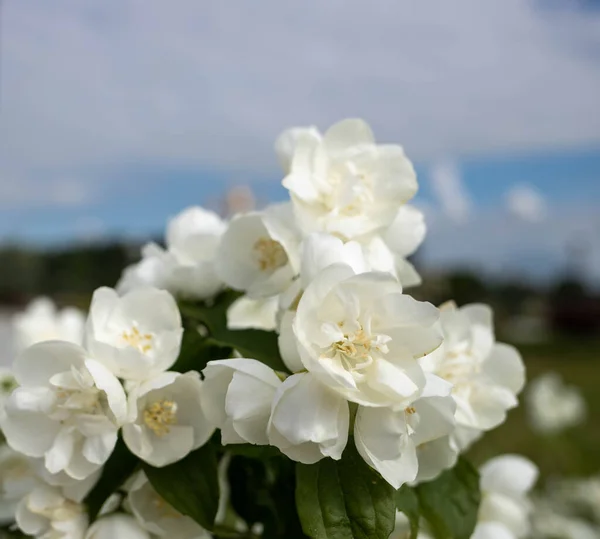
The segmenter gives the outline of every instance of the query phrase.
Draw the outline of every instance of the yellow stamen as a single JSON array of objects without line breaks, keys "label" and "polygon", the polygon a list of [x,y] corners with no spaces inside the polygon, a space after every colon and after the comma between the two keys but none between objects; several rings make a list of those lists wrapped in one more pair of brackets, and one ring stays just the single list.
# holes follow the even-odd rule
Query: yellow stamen
[{"label": "yellow stamen", "polygon": [[261,271],[273,271],[283,266],[287,263],[288,259],[286,252],[280,243],[270,238],[260,238],[254,244],[253,248],[257,257],[257,262]]},{"label": "yellow stamen", "polygon": [[165,400],[155,402],[146,408],[144,412],[144,422],[157,436],[162,437],[170,432],[169,426],[177,423],[177,419],[176,415],[177,409],[177,404],[172,401]]}]

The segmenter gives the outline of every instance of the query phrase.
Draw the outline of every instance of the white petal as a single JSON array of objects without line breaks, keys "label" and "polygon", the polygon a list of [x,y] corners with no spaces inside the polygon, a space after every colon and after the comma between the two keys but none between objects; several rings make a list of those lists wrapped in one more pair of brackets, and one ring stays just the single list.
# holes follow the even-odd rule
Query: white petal
[{"label": "white petal", "polygon": [[129,539],[151,539],[150,534],[140,526],[132,516],[120,513],[116,513],[111,515],[101,518],[92,525],[87,532],[84,539],[114,539],[118,538]]},{"label": "white petal", "polygon": [[484,372],[490,376],[494,382],[511,390],[513,393],[518,394],[522,389],[525,383],[525,368],[520,353],[512,346],[501,343],[496,343],[492,349],[491,353],[485,361],[483,366]]},{"label": "white petal", "polygon": [[507,493],[514,493],[523,494],[532,489],[537,479],[539,472],[535,464],[529,460],[519,455],[503,455],[490,460],[480,468],[481,480],[481,488],[486,491],[499,491]]},{"label": "white petal", "polygon": [[481,522],[477,524],[471,539],[518,539],[508,528],[506,528],[503,524],[496,522]]},{"label": "white petal", "polygon": [[298,347],[298,343],[293,328],[293,322],[296,313],[292,311],[285,311],[282,317],[279,330],[278,343],[280,353],[283,361],[287,368],[292,372],[298,372],[304,370],[304,366],[302,362]]},{"label": "white petal", "polygon": [[85,361],[86,367],[94,380],[95,385],[101,390],[105,392],[109,407],[115,417],[117,424],[121,424],[126,420],[127,412],[127,402],[124,390],[120,382],[103,364],[93,360],[89,359]]},{"label": "white petal", "polygon": [[278,302],[277,297],[253,299],[247,296],[242,296],[231,304],[227,311],[227,325],[228,329],[246,329],[250,328],[259,329],[270,331],[276,329],[276,314],[278,306]]},{"label": "white petal", "polygon": [[402,257],[409,256],[414,253],[423,241],[426,233],[426,227],[423,213],[415,207],[408,205],[404,205],[399,209],[393,222],[383,235],[383,239],[392,250]]},{"label": "white petal", "polygon": [[346,119],[335,124],[326,131],[323,138],[324,145],[327,151],[333,153],[343,152],[354,146],[358,145],[373,144],[375,139],[372,131],[368,124],[362,120],[358,119]]}]

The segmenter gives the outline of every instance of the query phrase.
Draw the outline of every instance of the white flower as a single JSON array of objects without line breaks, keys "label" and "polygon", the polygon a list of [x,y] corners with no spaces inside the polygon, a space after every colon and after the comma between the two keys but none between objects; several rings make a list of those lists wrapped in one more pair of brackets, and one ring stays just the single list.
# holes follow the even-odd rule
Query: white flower
[{"label": "white flower", "polygon": [[0,447],[0,526],[12,523],[14,520],[16,508],[19,501],[34,488],[36,482],[34,469],[29,459],[25,456],[13,450],[5,444]]},{"label": "white flower", "polygon": [[282,382],[272,369],[255,359],[236,358],[209,362],[203,372],[205,381],[201,397],[202,407],[209,420],[221,430],[221,439],[223,444],[242,443],[250,443],[262,445],[268,444],[267,433],[267,426],[275,393]]},{"label": "white flower", "polygon": [[540,433],[554,433],[582,423],[586,416],[586,403],[578,387],[565,385],[559,373],[549,372],[532,381],[529,385],[526,395],[527,410],[531,426]]},{"label": "white flower", "polygon": [[434,478],[443,470],[452,466],[456,462],[457,452],[449,443],[449,435],[454,429],[455,424],[454,420],[455,404],[450,394],[451,386],[434,376],[429,375],[428,383],[421,397],[405,408],[358,407],[354,427],[354,437],[357,449],[365,461],[379,472],[385,480],[397,489],[407,482],[430,480]]},{"label": "white flower", "polygon": [[289,191],[300,226],[306,233],[318,231],[329,232],[350,239],[383,229],[391,224],[399,207],[411,199],[417,191],[417,182],[413,167],[400,146],[390,145],[376,145],[372,131],[364,121],[352,119],[336,123],[322,136],[301,136],[296,138],[290,172],[282,182]]},{"label": "white flower", "polygon": [[164,372],[134,388],[130,393],[128,402],[129,406],[130,422],[123,426],[123,438],[128,447],[136,456],[155,467],[162,467],[184,458],[187,454],[203,445],[213,433],[215,427],[206,418],[201,407],[202,382],[198,373],[193,370],[184,374],[173,372]]},{"label": "white flower", "polygon": [[86,328],[86,344],[92,356],[113,371],[118,377],[130,380],[140,380],[147,379],[170,368],[179,356],[183,330],[180,312],[174,299],[167,291],[150,288],[139,288],[127,293],[120,298],[113,289],[104,287],[96,290],[93,296]]},{"label": "white flower", "polygon": [[493,429],[505,420],[507,411],[518,404],[516,396],[521,390],[525,381],[525,369],[520,355],[514,347],[504,344],[495,342],[491,309],[487,306],[478,304],[468,305],[458,309],[450,302],[441,307],[440,325],[444,335],[444,343],[435,353],[421,360],[423,367],[450,382],[454,385],[453,396],[457,404],[456,418],[457,429],[453,437],[456,444],[461,450],[466,448],[481,432]]},{"label": "white flower", "polygon": [[88,523],[88,518],[84,506],[65,497],[59,488],[43,485],[36,488],[19,503],[16,514],[16,521],[19,528],[26,534],[41,538],[64,539],[84,539]]},{"label": "white flower", "polygon": [[129,507],[142,527],[152,534],[157,537],[168,537],[174,539],[210,539],[210,535],[190,517],[182,515],[160,496],[152,486],[143,472],[140,472],[132,482],[128,496]]},{"label": "white flower", "polygon": [[528,498],[528,493],[532,488],[538,477],[538,469],[531,461],[518,455],[502,455],[487,462],[480,468],[480,485],[482,497],[478,515],[478,524],[492,522],[505,527],[515,538],[523,538],[528,536],[530,527],[529,518],[531,511],[531,503]]},{"label": "white flower", "polygon": [[241,296],[230,305],[227,312],[227,327],[234,330],[251,328],[271,331],[276,328],[276,318],[278,307],[278,298],[275,296],[268,298],[253,299],[246,296]]},{"label": "white flower", "polygon": [[84,539],[151,539],[150,533],[141,526],[133,516],[120,513],[116,513],[103,517],[96,521],[89,529]]},{"label": "white flower", "polygon": [[232,288],[246,292],[252,298],[268,297],[281,293],[289,286],[298,269],[298,240],[290,221],[292,210],[286,204],[268,207],[264,212],[252,212],[234,217],[223,236],[217,255],[217,265],[220,277]]},{"label": "white flower", "polygon": [[330,457],[336,460],[340,459],[347,442],[349,425],[349,407],[346,399],[319,382],[311,373],[301,373],[290,376],[278,388],[272,403],[272,411],[268,427],[269,442],[293,460],[307,464],[315,463],[325,457]]},{"label": "white flower", "polygon": [[306,289],[300,300],[293,324],[301,359],[306,369],[327,385],[351,401],[370,406],[407,406],[418,397],[425,384],[425,377],[417,359],[435,350],[441,344],[441,336],[434,326],[438,318],[438,311],[432,304],[417,301],[403,293],[400,284],[389,275],[370,272],[357,275],[348,265],[334,264],[321,272]]},{"label": "white flower", "polygon": [[483,522],[477,524],[473,533],[470,539],[516,539],[515,535],[511,533],[509,529],[501,523],[495,522]]},{"label": "white flower", "polygon": [[52,473],[64,472],[76,479],[84,479],[100,468],[110,456],[117,439],[117,430],[126,417],[126,399],[124,391],[117,378],[100,363],[91,359],[83,348],[71,343],[59,341],[48,341],[33,346],[24,351],[15,361],[14,368],[15,378],[20,385],[7,400],[2,425],[7,441],[12,448],[30,457],[45,457],[45,467]]},{"label": "white flower", "polygon": [[51,300],[45,297],[39,297],[30,303],[24,311],[14,316],[13,320],[15,345],[18,352],[36,343],[49,340],[62,340],[72,342],[76,344],[81,344],[84,332],[85,316],[81,311],[72,307],[65,308],[59,311]]},{"label": "white flower", "polygon": [[306,138],[315,143],[319,143],[322,137],[319,131],[316,127],[296,127],[285,130],[280,134],[275,143],[275,150],[283,170],[287,175],[290,171],[293,158],[299,141]]},{"label": "white flower", "polygon": [[225,229],[225,224],[217,214],[195,205],[184,210],[168,222],[166,237],[166,251],[155,244],[149,244],[142,250],[142,261],[126,269],[118,286],[119,292],[127,292],[141,285],[148,285],[167,290],[176,295],[200,299],[213,297],[222,288],[222,282],[215,271],[214,262],[220,238]]}]

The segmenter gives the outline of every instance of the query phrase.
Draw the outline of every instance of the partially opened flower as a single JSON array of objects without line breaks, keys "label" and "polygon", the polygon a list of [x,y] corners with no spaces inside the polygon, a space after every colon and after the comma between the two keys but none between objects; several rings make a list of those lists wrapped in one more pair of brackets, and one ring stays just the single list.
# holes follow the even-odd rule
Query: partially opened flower
[{"label": "partially opened flower", "polygon": [[36,478],[34,468],[30,460],[24,455],[13,450],[5,444],[0,447],[0,526],[4,526],[13,522],[15,518],[15,512],[19,501],[35,487],[36,483]]},{"label": "partially opened flower", "polygon": [[291,210],[283,206],[272,206],[261,212],[252,212],[234,217],[222,238],[217,257],[218,273],[229,287],[243,291],[252,298],[269,297],[283,292],[290,284],[298,270],[298,240],[290,219]]},{"label": "partially opened flower", "polygon": [[142,527],[156,537],[168,537],[172,539],[210,539],[211,535],[188,516],[183,515],[177,511],[156,492],[143,472],[139,472],[131,484],[128,496],[129,507]]},{"label": "partially opened flower", "polygon": [[314,134],[294,137],[293,150],[290,171],[283,181],[283,185],[289,190],[298,222],[305,233],[319,231],[333,233],[345,239],[350,239],[383,229],[392,223],[400,206],[407,202],[416,194],[417,186],[415,171],[399,145],[376,145],[371,129],[363,120],[349,119],[332,125],[321,138]]},{"label": "partially opened flower", "polygon": [[20,530],[29,535],[41,538],[64,539],[84,539],[88,524],[88,517],[84,506],[65,497],[59,488],[42,485],[37,487],[22,499],[18,506],[16,514],[16,521]]},{"label": "partially opened flower", "polygon": [[458,309],[452,302],[441,307],[440,326],[444,336],[443,344],[436,353],[422,359],[421,363],[425,369],[434,373],[453,384],[453,396],[457,404],[456,420],[457,428],[453,436],[455,442],[460,449],[466,448],[482,432],[495,428],[505,420],[507,411],[517,406],[518,402],[516,396],[521,390],[525,382],[525,369],[520,355],[514,347],[504,344],[495,342],[491,308],[484,305],[472,304]]},{"label": "partially opened flower", "polygon": [[44,457],[46,467],[50,473],[64,472],[76,479],[84,479],[100,468],[111,454],[117,440],[117,430],[126,418],[126,399],[124,391],[117,378],[102,364],[90,358],[84,349],[74,344],[60,341],[49,341],[29,347],[15,360],[14,371],[19,386],[7,400],[2,425],[7,441],[12,448],[31,457]]},{"label": "partially opened flower", "polygon": [[480,486],[482,493],[482,500],[479,508],[478,519],[478,526],[482,523],[495,523],[504,527],[516,538],[528,537],[530,526],[529,519],[532,507],[527,495],[538,478],[538,469],[530,460],[518,455],[502,455],[487,462],[480,468]]},{"label": "partially opened flower", "polygon": [[436,377],[429,375],[428,383],[420,398],[405,408],[358,407],[354,425],[354,438],[358,451],[366,462],[380,473],[385,480],[397,489],[407,482],[430,480],[434,478],[445,469],[449,468],[456,462],[457,452],[449,442],[449,436],[455,428],[454,414],[456,406],[450,394],[451,386]]},{"label": "partially opened flower", "polygon": [[254,359],[234,358],[233,359],[210,361],[203,371],[205,381],[201,397],[202,407],[208,419],[221,430],[221,440],[223,444],[239,443],[268,444],[267,427],[275,394],[282,382],[274,371],[262,363]]},{"label": "partially opened flower", "polygon": [[168,369],[176,360],[179,355],[183,330],[180,312],[174,299],[167,291],[150,288],[139,288],[127,293],[120,298],[113,289],[104,287],[96,290],[93,296],[86,331],[86,344],[92,356],[113,371],[118,377],[130,380],[144,380]]},{"label": "partially opened flower", "polygon": [[122,427],[124,440],[131,452],[144,461],[156,467],[162,467],[184,458],[187,454],[203,445],[211,436],[215,427],[204,415],[200,400],[203,389],[199,374],[193,370],[184,374],[173,372],[164,372],[134,388],[130,393],[128,401],[130,421]]},{"label": "partially opened flower", "polygon": [[403,293],[400,284],[390,275],[370,272],[357,275],[348,265],[334,264],[321,272],[306,289],[299,303],[293,326],[302,362],[307,369],[323,383],[351,401],[369,406],[408,406],[418,397],[425,384],[425,376],[417,359],[437,349],[443,339],[434,325],[438,318],[438,311],[432,304],[417,301]]},{"label": "partially opened flower", "polygon": [[59,310],[50,298],[40,297],[30,303],[24,311],[14,316],[13,321],[14,337],[17,353],[36,343],[49,340],[62,340],[72,342],[76,344],[82,344],[85,320],[84,314],[78,309],[70,307]]},{"label": "partially opened flower", "polygon": [[278,388],[272,403],[272,410],[268,428],[269,443],[277,448],[294,461],[311,464],[327,456],[339,461],[348,439],[349,419],[349,407],[346,399],[320,382],[310,372],[291,375]]},{"label": "partially opened flower", "polygon": [[94,522],[85,535],[85,539],[151,539],[150,533],[141,526],[133,516],[121,513],[115,513],[105,516]]}]

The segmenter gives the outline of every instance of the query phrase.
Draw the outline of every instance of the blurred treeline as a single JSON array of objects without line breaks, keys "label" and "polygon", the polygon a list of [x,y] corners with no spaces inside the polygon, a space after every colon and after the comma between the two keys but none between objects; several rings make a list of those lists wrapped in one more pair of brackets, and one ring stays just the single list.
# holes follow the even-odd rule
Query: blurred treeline
[{"label": "blurred treeline", "polygon": [[[574,276],[565,276],[550,284],[540,284],[510,277],[501,281],[484,277],[474,271],[430,272],[425,268],[419,268],[424,277],[424,285],[411,291],[417,297],[438,305],[451,299],[460,305],[475,302],[486,302],[494,307],[499,329],[510,337],[514,330],[514,340],[525,341],[536,334],[541,341],[544,332],[555,334],[600,335],[600,297]],[[114,286],[125,267],[139,258],[141,244],[112,241],[73,245],[62,248],[34,248],[16,244],[0,247],[0,305],[19,308],[38,295],[50,295],[60,304],[86,306],[93,290],[101,286]]]}]

